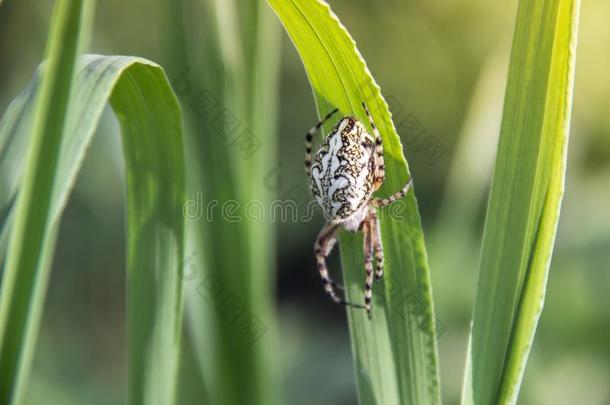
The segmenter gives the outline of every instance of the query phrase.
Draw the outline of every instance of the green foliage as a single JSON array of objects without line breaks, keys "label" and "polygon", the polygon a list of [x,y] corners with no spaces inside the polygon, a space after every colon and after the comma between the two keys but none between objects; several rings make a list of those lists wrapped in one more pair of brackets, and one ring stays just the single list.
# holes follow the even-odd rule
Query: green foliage
[{"label": "green foliage", "polygon": [[[45,293],[47,277],[59,221],[74,181],[105,106],[109,101],[121,125],[126,172],[127,196],[127,286],[129,377],[129,404],[168,404],[173,402],[178,361],[182,311],[180,270],[183,253],[183,237],[184,165],[181,114],[179,106],[162,69],[157,65],[144,59],[133,57],[87,55],[78,68],[69,108],[66,93],[50,102],[49,109],[64,104],[65,122],[57,148],[57,163],[52,170],[55,181],[48,186],[48,197],[36,189],[36,197],[37,209],[47,211],[47,224],[39,222],[37,231],[45,242],[38,248],[29,239],[18,248],[13,245],[9,248],[2,287],[2,366],[7,368],[2,374],[2,403],[18,403],[25,384],[14,380],[18,375],[10,366],[18,367],[23,378],[32,356],[36,333]],[[33,107],[50,72],[48,63],[42,67],[42,80],[37,74],[30,85],[10,106],[0,125],[0,164],[2,168],[3,208],[32,181],[27,170],[21,174],[24,163],[15,152],[33,147],[32,123],[40,113]],[[11,257],[21,253],[39,261],[39,268],[11,265]],[[7,221],[2,229],[2,234],[18,232],[19,218],[18,213],[14,221]],[[28,211],[28,218],[38,218]]]},{"label": "green foliage", "polygon": [[[388,208],[381,211],[382,237],[385,249],[386,269],[384,280],[374,287],[372,322],[362,310],[349,310],[349,319],[360,404],[433,404],[440,403],[435,326],[427,261],[417,204],[413,191],[406,196],[406,214],[404,219],[388,218]],[[408,166],[387,105],[349,34],[325,2],[314,0],[268,0],[279,16],[301,56],[311,84],[320,117],[338,107],[343,115],[354,115],[367,122],[361,103],[366,102],[383,137],[387,178],[378,195],[386,196],[400,189],[409,178]],[[343,234],[340,243],[342,261],[349,300],[362,303],[364,276],[361,236]],[[327,123],[325,130],[329,130],[332,123]]]},{"label": "green foliage", "polygon": [[515,404],[544,299],[548,272],[564,188],[567,145],[571,107],[578,8],[579,0],[566,0],[542,3],[532,0],[520,0],[511,57],[500,137],[485,226],[477,294],[464,387],[463,404]]},{"label": "green foliage", "polygon": [[[0,404],[19,404],[24,402],[60,219],[105,106],[110,104],[120,124],[125,166],[127,209],[127,286],[128,404],[174,404],[181,351],[182,288],[186,289],[190,345],[182,369],[197,386],[195,403],[222,405],[281,403],[278,386],[279,355],[291,349],[278,350],[273,303],[275,225],[269,221],[229,221],[220,216],[184,224],[185,188],[192,199],[241,202],[237,214],[246,219],[245,202],[258,201],[268,208],[275,194],[262,181],[276,165],[277,97],[280,35],[271,10],[261,1],[214,0],[203,2],[165,1],[170,26],[166,33],[169,70],[180,75],[174,84],[184,103],[188,157],[184,156],[182,111],[161,66],[138,57],[87,55],[78,59],[81,43],[87,40],[92,0],[56,0],[45,60],[26,89],[11,103],[0,124],[0,263],[4,263],[0,294]],[[515,404],[543,305],[563,191],[571,107],[579,0],[546,1],[520,0],[513,42],[498,149],[485,223],[477,294],[468,349],[462,399],[464,405]],[[417,202],[413,189],[402,201],[402,213],[386,208],[380,212],[386,263],[385,278],[374,286],[372,321],[359,309],[347,310],[359,401],[363,405],[440,404],[436,326],[427,257]],[[334,108],[367,122],[361,103],[366,101],[384,139],[387,180],[377,196],[384,197],[400,189],[411,176],[389,108],[349,33],[323,0],[267,0],[285,27],[305,66],[320,117]],[[450,196],[469,193],[460,203],[449,197],[445,211],[454,211],[439,222],[444,261],[460,261],[477,246],[469,237],[456,244],[455,238],[476,220],[479,199],[484,191],[485,175],[474,181],[456,170]],[[361,235],[343,233],[339,241],[347,299],[363,303],[364,276]],[[240,308],[241,318],[228,320],[220,307],[228,297]],[[251,133],[263,147],[245,157],[245,139],[230,136]],[[214,97],[215,115],[202,113],[203,93]],[[477,157],[465,146],[454,166]],[[230,120],[213,120],[222,111],[238,119],[238,131]],[[179,277],[188,260],[190,280]],[[456,275],[444,283],[464,281]],[[470,170],[485,170],[479,161]],[[178,401],[193,399],[183,392]]]},{"label": "green foliage", "polygon": [[[248,203],[256,202],[266,209],[272,205],[273,193],[263,184],[265,174],[277,165],[277,146],[276,122],[279,55],[279,25],[265,3],[257,0],[242,1],[226,0],[191,2],[170,0],[165,3],[170,21],[168,41],[172,45],[167,68],[176,72],[176,88],[183,104],[187,126],[186,136],[189,147],[188,196],[194,200],[199,194],[203,203],[213,202],[219,205],[211,216],[190,220],[186,227],[189,242],[186,253],[193,262],[195,274],[185,285],[187,322],[209,403],[223,405],[283,403],[278,398],[278,379],[273,371],[280,367],[276,352],[275,320],[273,311],[275,224],[271,221],[252,220],[245,210]],[[220,213],[222,206],[234,206],[238,205],[234,213],[240,220],[230,220]],[[212,111],[203,111],[206,97],[212,100]],[[197,397],[197,403],[204,402],[203,398]]]},{"label": "green foliage", "polygon": [[[62,136],[66,122],[69,98],[72,87],[75,61],[77,57],[84,4],[82,0],[58,2],[53,17],[53,22],[46,53],[48,58],[45,75],[40,87],[39,97],[29,99],[35,103],[33,122],[31,128],[31,143],[27,155],[27,163],[20,192],[15,205],[14,223],[10,238],[0,297],[0,402],[5,403],[19,402],[31,361],[37,326],[43,304],[50,258],[49,244],[53,243],[56,234],[50,210]],[[8,159],[18,159],[16,155]],[[8,121],[15,121],[9,117]]]}]

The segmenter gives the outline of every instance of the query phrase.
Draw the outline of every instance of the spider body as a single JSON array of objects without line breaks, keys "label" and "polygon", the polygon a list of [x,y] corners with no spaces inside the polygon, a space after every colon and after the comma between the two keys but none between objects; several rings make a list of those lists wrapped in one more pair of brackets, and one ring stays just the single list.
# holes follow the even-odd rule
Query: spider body
[{"label": "spider body", "polygon": [[368,202],[375,188],[375,167],[378,163],[374,148],[374,141],[368,133],[362,123],[353,117],[347,117],[340,120],[323,142],[314,158],[311,169],[310,188],[316,200],[322,209],[326,220],[332,223],[343,223],[346,229],[353,232],[357,230],[359,225],[366,215]]},{"label": "spider body", "polygon": [[[326,291],[335,302],[356,307],[365,308],[370,318],[373,281],[381,278],[383,274],[383,250],[376,208],[388,205],[405,195],[411,184],[411,180],[398,192],[386,199],[372,198],[373,193],[384,183],[385,173],[382,139],[368,110],[365,103],[362,103],[374,135],[370,135],[363,123],[354,117],[345,117],[339,120],[333,129],[323,141],[317,153],[312,159],[312,142],[314,133],[321,128],[322,124],[339,110],[334,110],[308,132],[306,138],[305,170],[310,180],[310,187],[315,198],[321,208],[327,222],[319,234],[314,247],[318,268]],[[352,232],[362,230],[364,236],[365,298],[365,305],[353,304],[338,296],[335,290],[340,287],[331,279],[326,266],[326,259],[336,242],[338,232],[342,228]],[[373,256],[376,263],[376,269],[373,274]]]}]

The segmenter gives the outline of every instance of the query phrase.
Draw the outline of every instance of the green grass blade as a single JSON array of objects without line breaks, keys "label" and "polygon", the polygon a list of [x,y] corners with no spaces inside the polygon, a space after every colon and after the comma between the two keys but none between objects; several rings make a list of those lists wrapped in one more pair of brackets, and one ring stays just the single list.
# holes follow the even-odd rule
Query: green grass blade
[{"label": "green grass blade", "polygon": [[184,164],[181,115],[179,106],[162,70],[138,63],[127,71],[116,84],[111,99],[111,104],[121,123],[123,144],[126,161],[128,216],[128,293],[129,404],[169,404],[173,402],[179,354],[182,310],[182,287],[180,273],[183,254],[183,225],[182,208],[184,200]]},{"label": "green grass blade", "polygon": [[[360,404],[434,404],[440,402],[435,325],[426,253],[416,199],[412,191],[404,200],[406,206],[404,218],[389,218],[387,209],[381,212],[382,231],[386,260],[386,274],[383,281],[375,286],[373,297],[373,320],[369,321],[362,310],[349,310],[349,319]],[[400,189],[410,177],[400,141],[391,119],[388,107],[349,34],[324,2],[316,0],[267,0],[278,15],[301,56],[311,84],[320,117],[337,107],[345,115],[354,115],[367,122],[361,103],[366,101],[383,137],[387,178],[378,195],[385,196]],[[345,280],[350,300],[363,303],[364,274],[361,236],[345,235],[341,237],[340,247]],[[327,132],[332,123],[326,126]]]},{"label": "green grass blade", "polygon": [[49,210],[62,136],[66,120],[72,86],[75,63],[79,49],[79,41],[85,7],[84,0],[66,0],[56,2],[46,54],[47,61],[39,95],[35,100],[34,120],[32,126],[31,144],[27,153],[27,164],[23,178],[21,191],[17,199],[14,224],[11,234],[0,296],[0,403],[18,403],[22,397],[24,382],[30,367],[38,322],[43,303],[46,288],[47,272],[42,258],[52,256],[45,251],[45,244],[54,237],[48,238],[51,225]]},{"label": "green grass blade", "polygon": [[[161,67],[147,60],[134,57],[87,55],[79,67],[73,94],[73,103],[68,113],[64,138],[61,144],[55,176],[56,182],[48,205],[49,221],[53,225],[46,233],[48,239],[43,250],[50,256],[40,258],[41,263],[48,265],[60,217],[85,154],[105,106],[109,101],[120,122],[126,166],[128,239],[127,287],[129,375],[129,404],[169,404],[173,402],[178,359],[182,309],[180,273],[183,251],[183,227],[182,208],[184,197],[184,164],[180,108]],[[9,108],[0,125],[0,144],[17,151],[29,143],[28,110],[37,90],[39,78],[35,76],[32,82]],[[3,302],[3,312],[10,314],[26,314],[38,302]],[[14,155],[0,150],[0,167],[12,167],[12,173],[19,178],[20,169],[18,161],[6,164]],[[8,285],[11,268],[6,266],[3,286]],[[2,202],[11,201],[10,194],[18,191],[14,185]],[[27,283],[18,271],[17,276],[19,283]],[[11,224],[4,223],[3,233]]]},{"label": "green grass blade", "polygon": [[[222,205],[239,201],[238,216],[248,219],[245,209],[253,201],[268,207],[272,197],[263,182],[265,174],[276,164],[276,106],[279,58],[279,24],[265,3],[257,0],[215,0],[194,2],[166,1],[170,21],[171,58],[167,63],[173,65],[177,77],[175,86],[183,104],[189,130],[187,134],[191,154],[189,162],[188,195],[193,199],[200,195],[205,206],[212,202]],[[215,214],[205,218],[189,218],[187,225],[187,257],[195,274],[185,285],[187,324],[204,381],[208,402],[216,405],[259,404],[270,405],[284,403],[278,398],[277,347],[273,305],[274,261],[274,221],[231,220]],[[205,95],[210,96],[215,105],[207,112],[203,112]],[[222,111],[237,120],[238,124],[216,119]],[[248,146],[249,139],[257,144]]]},{"label": "green grass blade", "polygon": [[464,387],[463,404],[515,404],[544,299],[547,278],[563,192],[568,133],[570,119],[579,1],[575,0],[546,1],[520,0],[508,78],[500,138],[485,227],[477,292]]}]

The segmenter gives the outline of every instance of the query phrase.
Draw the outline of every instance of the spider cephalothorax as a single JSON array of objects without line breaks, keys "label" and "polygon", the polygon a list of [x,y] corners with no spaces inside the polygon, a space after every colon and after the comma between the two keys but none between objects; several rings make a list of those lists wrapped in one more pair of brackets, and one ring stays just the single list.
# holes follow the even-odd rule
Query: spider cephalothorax
[{"label": "spider cephalothorax", "polygon": [[[306,138],[305,170],[310,180],[310,186],[316,200],[320,206],[327,222],[318,236],[314,249],[319,270],[326,291],[335,302],[365,308],[370,317],[372,287],[373,281],[381,278],[383,274],[383,250],[376,208],[385,206],[404,196],[411,185],[411,180],[398,192],[386,199],[372,198],[372,194],[383,184],[385,173],[382,139],[366,106],[361,103],[369,120],[374,136],[373,138],[362,123],[354,117],[343,117],[324,140],[312,161],[311,151],[313,135],[321,128],[322,124],[339,110],[334,110],[308,132]],[[364,236],[364,250],[366,277],[364,306],[348,302],[338,296],[334,290],[340,287],[331,279],[326,266],[326,258],[336,242],[337,234],[341,226],[352,233],[362,229]],[[373,273],[373,255],[376,262],[376,269]]]}]

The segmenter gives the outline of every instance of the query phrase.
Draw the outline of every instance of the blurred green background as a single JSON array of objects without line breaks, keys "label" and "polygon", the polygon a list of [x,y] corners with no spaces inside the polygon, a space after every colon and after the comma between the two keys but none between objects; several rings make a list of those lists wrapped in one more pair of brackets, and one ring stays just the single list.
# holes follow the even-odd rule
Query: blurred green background
[{"label": "blurred green background", "polygon": [[[430,2],[401,0],[330,0],[330,4],[348,28],[390,104],[415,181],[428,247],[437,316],[442,325],[439,341],[443,394],[446,404],[458,404],[476,277],[483,219],[497,139],[508,55],[517,4],[476,0]],[[582,3],[565,199],[549,280],[546,304],[525,376],[520,404],[610,404],[610,146],[610,57],[610,3],[605,0],[589,0]],[[100,404],[123,403],[126,397],[124,216],[120,138],[112,133],[118,130],[114,116],[107,113],[89,153],[63,219],[27,401],[31,404]],[[277,309],[279,320],[278,370],[270,370],[281,382],[284,395],[292,405],[354,404],[356,400],[350,345],[344,310],[333,305],[322,292],[312,253],[313,240],[323,221],[318,215],[311,223],[277,222]],[[270,166],[264,186],[282,198],[309,199],[302,167],[304,132],[317,121],[311,90],[297,53],[282,30],[279,124],[279,166]],[[159,2],[106,0],[97,4],[90,53],[139,55],[168,66],[169,79],[175,79],[186,69],[167,60],[164,6]],[[42,58],[52,6],[52,1],[26,0],[21,2],[7,0],[0,7],[0,108],[3,112],[11,100],[25,87]],[[180,377],[180,404],[201,404],[198,388],[201,376],[190,362],[188,343]],[[442,151],[431,157],[421,145],[433,138]],[[338,275],[339,265],[336,254],[329,265]]]}]

